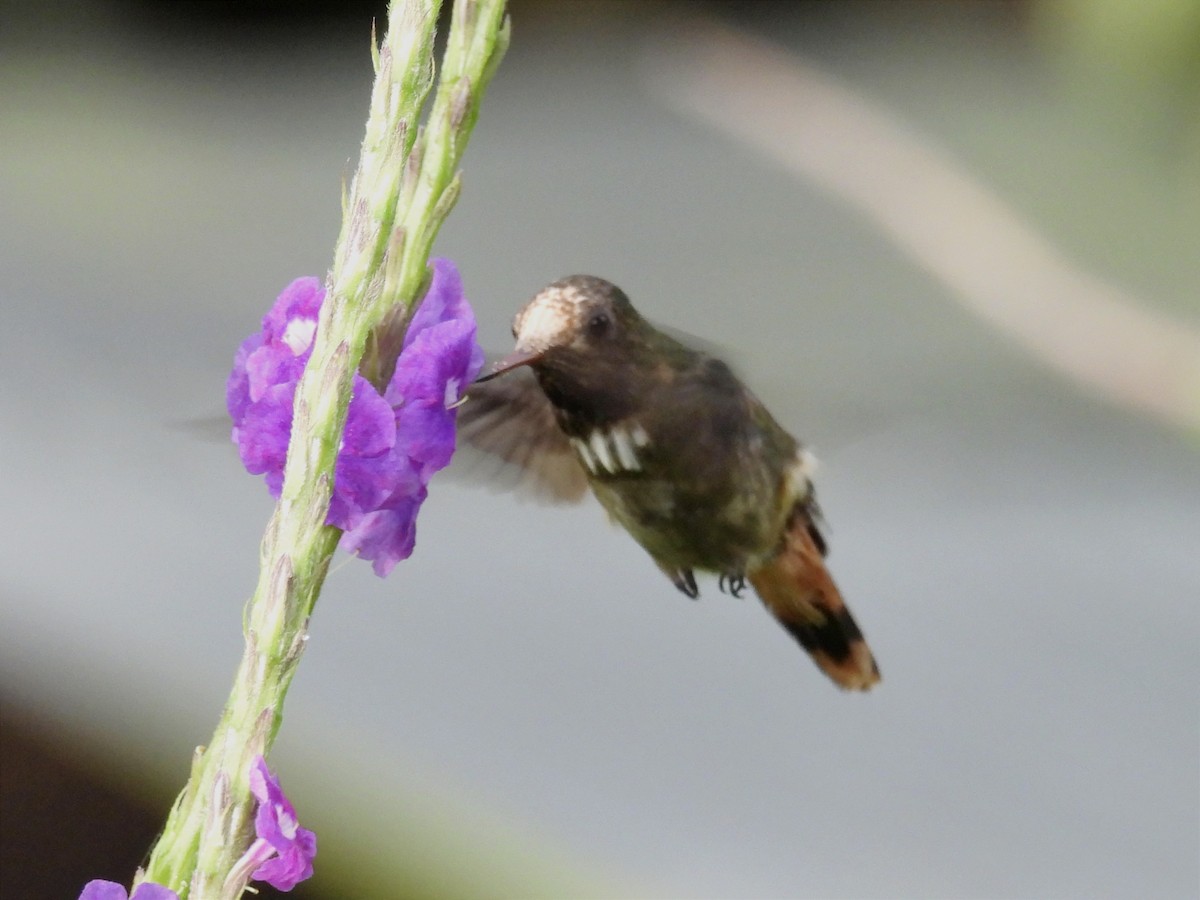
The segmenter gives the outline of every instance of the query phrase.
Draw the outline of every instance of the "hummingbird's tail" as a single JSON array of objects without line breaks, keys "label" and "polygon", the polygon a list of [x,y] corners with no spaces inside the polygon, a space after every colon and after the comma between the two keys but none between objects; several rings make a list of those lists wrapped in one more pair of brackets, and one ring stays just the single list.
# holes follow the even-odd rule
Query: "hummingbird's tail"
[{"label": "hummingbird's tail", "polygon": [[880,680],[880,673],[868,645],[826,568],[823,557],[824,543],[805,508],[798,504],[789,523],[783,546],[779,553],[763,566],[746,575],[765,605],[783,626],[812,657],[819,668],[843,689],[866,691]]}]

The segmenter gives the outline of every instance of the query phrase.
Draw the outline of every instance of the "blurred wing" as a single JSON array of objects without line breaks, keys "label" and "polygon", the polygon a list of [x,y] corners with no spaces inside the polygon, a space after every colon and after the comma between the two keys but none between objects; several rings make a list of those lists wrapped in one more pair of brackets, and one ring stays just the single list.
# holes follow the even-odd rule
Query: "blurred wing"
[{"label": "blurred wing", "polygon": [[732,369],[736,368],[729,362],[737,355],[726,345],[700,337],[682,329],[654,320],[650,320],[655,329],[667,335],[687,348],[724,361]]},{"label": "blurred wing", "polygon": [[[529,370],[521,369],[469,388],[466,400],[458,411],[458,435],[462,442],[484,455],[494,463],[484,474],[491,484],[527,492],[543,502],[578,503],[586,494],[588,485],[585,473],[567,439],[556,422],[552,407]],[[480,469],[488,469],[487,462],[477,456],[468,460],[469,474],[478,474]]]}]

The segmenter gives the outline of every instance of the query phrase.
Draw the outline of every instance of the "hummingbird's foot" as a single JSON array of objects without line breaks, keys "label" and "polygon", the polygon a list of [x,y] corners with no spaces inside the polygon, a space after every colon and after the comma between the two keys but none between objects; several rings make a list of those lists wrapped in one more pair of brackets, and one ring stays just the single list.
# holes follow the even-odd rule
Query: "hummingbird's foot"
[{"label": "hummingbird's foot", "polygon": [[729,593],[734,597],[740,599],[747,583],[744,574],[738,573],[731,574],[727,573],[719,576],[718,584],[722,592]]},{"label": "hummingbird's foot", "polygon": [[676,588],[691,599],[698,599],[699,590],[692,570],[687,568],[679,568],[656,560],[658,567],[671,581]]},{"label": "hummingbird's foot", "polygon": [[693,571],[689,569],[682,569],[670,574],[675,587],[687,596],[693,600],[698,598],[699,591]]}]

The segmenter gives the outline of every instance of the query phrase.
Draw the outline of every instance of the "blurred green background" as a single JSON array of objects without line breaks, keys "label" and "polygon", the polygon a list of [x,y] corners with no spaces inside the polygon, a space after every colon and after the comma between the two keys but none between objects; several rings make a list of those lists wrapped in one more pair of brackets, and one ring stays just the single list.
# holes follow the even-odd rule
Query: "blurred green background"
[{"label": "blurred green background", "polygon": [[[832,567],[873,644],[886,680],[866,698],[834,692],[753,601],[735,602],[706,582],[699,604],[683,602],[630,540],[607,525],[597,507],[542,509],[451,477],[434,484],[413,557],[384,582],[353,561],[329,578],[272,763],[321,849],[303,897],[1193,897],[1200,893],[1200,551],[1200,385],[1190,353],[1200,331],[1200,4],[1193,2],[521,2],[513,3],[513,39],[466,157],[464,193],[436,248],[459,263],[488,347],[505,348],[511,314],[544,283],[580,270],[613,279],[645,313],[727,347],[751,387],[821,457],[820,492],[832,529]],[[370,85],[369,26],[384,4],[91,2],[0,6],[0,506],[5,510],[0,577],[0,896],[72,898],[90,877],[128,881],[214,724],[240,652],[239,610],[252,588],[269,499],[226,444],[196,435],[195,421],[219,413],[232,352],[285,283],[328,268],[340,220],[339,191],[357,159]],[[718,103],[725,84],[760,103],[766,140],[826,114],[758,81],[769,59],[835,83],[995,196],[1054,259],[1117,296],[1132,323],[1129,343],[1095,344],[1105,308],[1041,320],[1072,289],[1021,271],[1034,288],[982,308],[904,247],[906,229],[953,217],[955,197],[923,193],[890,228],[871,216],[868,199],[898,179],[874,167],[884,144],[842,154],[863,172],[867,206],[767,154],[744,129],[720,127],[685,101]],[[707,42],[742,39],[724,81],[701,82]],[[1003,251],[980,246],[943,262],[1004,272]],[[1062,374],[1099,353],[1105,363],[1092,381]],[[1144,321],[1164,344],[1133,337]]]}]

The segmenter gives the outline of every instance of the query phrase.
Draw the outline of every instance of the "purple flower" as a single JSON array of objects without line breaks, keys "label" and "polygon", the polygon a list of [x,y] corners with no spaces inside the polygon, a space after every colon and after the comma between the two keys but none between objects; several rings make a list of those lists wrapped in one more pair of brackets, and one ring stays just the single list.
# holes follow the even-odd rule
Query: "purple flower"
[{"label": "purple flower", "polygon": [[[415,521],[431,475],[448,464],[455,447],[455,406],[482,366],[483,354],[475,339],[476,327],[472,310],[464,298],[460,276],[450,260],[433,259],[431,285],[409,324],[393,376],[381,395],[362,375],[355,376],[345,431],[336,464],[333,495],[327,522],[344,530],[341,547],[371,561],[376,574],[383,576],[411,553],[415,542]],[[277,498],[281,489],[296,386],[308,360],[324,291],[316,278],[300,278],[284,289],[262,322],[262,330],[246,339],[238,349],[227,385],[227,406],[234,423],[232,436],[247,471],[264,475],[270,493]]]},{"label": "purple flower", "polygon": [[148,882],[141,883],[134,890],[132,895],[128,895],[123,885],[114,882],[97,879],[89,882],[79,896],[78,900],[179,900],[178,895],[173,891],[160,885]]},{"label": "purple flower", "polygon": [[280,891],[289,891],[298,883],[313,875],[312,861],[316,853],[316,836],[312,831],[299,827],[294,808],[283,792],[278,780],[269,770],[263,757],[259,754],[252,764],[249,776],[250,791],[260,803],[255,818],[256,839],[237,865],[241,871],[252,868],[250,877],[256,880],[265,881]]}]

